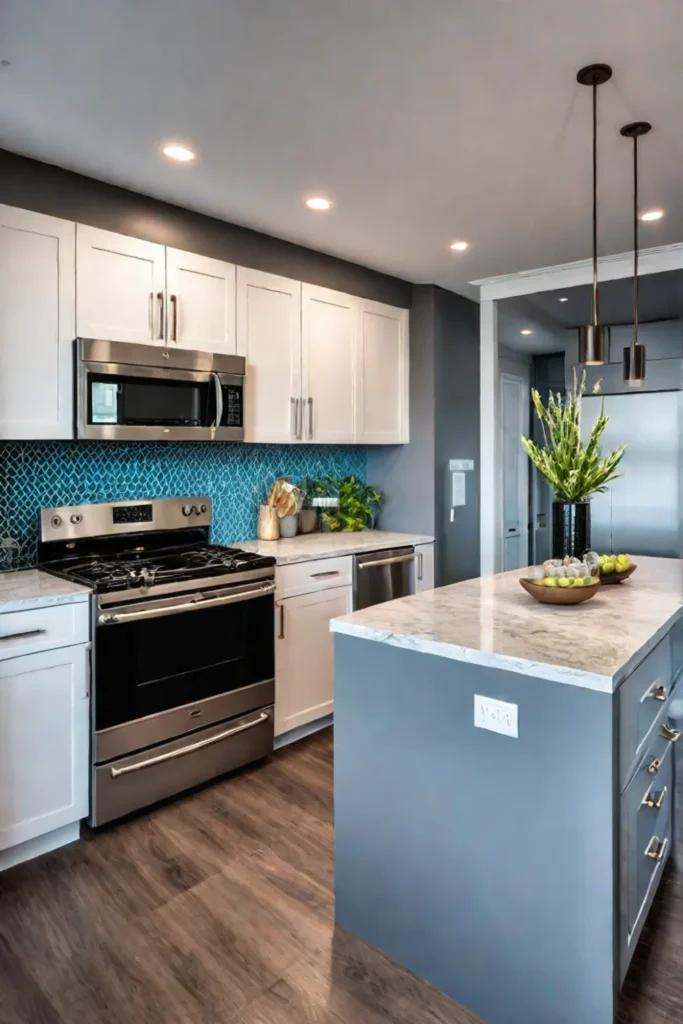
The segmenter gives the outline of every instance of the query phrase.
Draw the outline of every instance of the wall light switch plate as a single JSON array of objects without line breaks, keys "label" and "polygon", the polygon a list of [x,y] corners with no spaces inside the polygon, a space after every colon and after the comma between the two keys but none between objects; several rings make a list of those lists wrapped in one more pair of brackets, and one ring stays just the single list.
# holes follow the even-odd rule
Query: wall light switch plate
[{"label": "wall light switch plate", "polygon": [[474,694],[474,727],[482,728],[518,739],[518,705]]},{"label": "wall light switch plate", "polygon": [[451,459],[449,462],[449,471],[455,472],[474,471],[474,460],[466,459]]}]

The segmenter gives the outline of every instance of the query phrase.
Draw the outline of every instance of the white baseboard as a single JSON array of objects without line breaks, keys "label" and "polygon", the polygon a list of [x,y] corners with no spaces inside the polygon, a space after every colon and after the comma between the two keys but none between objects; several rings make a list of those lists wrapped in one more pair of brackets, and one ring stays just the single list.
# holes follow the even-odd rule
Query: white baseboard
[{"label": "white baseboard", "polygon": [[80,839],[80,822],[74,822],[0,852],[0,872],[24,862],[76,841]]}]

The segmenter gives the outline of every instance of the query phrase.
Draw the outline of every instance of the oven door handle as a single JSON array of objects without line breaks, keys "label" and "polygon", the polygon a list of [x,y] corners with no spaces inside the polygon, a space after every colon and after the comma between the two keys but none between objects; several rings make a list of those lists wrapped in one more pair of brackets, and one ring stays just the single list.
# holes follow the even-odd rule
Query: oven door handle
[{"label": "oven door handle", "polygon": [[175,750],[120,768],[111,767],[111,777],[115,778],[127,774],[161,763],[189,754],[242,732],[262,724],[271,717],[267,712],[261,712],[258,718],[229,729],[216,735]]},{"label": "oven door handle", "polygon": [[408,554],[370,561],[362,563],[358,563],[358,569],[365,569],[385,566],[415,561],[417,557],[415,553]]},{"label": "oven door handle", "polygon": [[271,594],[275,591],[275,583],[273,582],[250,590],[228,594],[213,598],[202,598],[181,604],[168,604],[161,602],[153,607],[127,612],[115,613],[101,612],[98,617],[98,625],[105,625],[144,620],[194,611],[245,601]]},{"label": "oven door handle", "polygon": [[221,426],[223,415],[223,392],[221,380],[217,373],[212,373],[212,375],[214,382],[216,402],[216,421],[214,425],[217,429]]}]

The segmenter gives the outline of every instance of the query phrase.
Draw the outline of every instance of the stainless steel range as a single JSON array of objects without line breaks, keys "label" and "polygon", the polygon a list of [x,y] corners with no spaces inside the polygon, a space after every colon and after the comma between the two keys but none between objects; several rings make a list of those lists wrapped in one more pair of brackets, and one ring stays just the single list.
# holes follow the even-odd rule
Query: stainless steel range
[{"label": "stainless steel range", "polygon": [[42,510],[39,564],[43,569],[93,588],[92,717],[92,769],[90,825],[98,826],[267,755],[273,748],[274,658],[274,559],[210,544],[211,502],[210,497],[124,502]]}]

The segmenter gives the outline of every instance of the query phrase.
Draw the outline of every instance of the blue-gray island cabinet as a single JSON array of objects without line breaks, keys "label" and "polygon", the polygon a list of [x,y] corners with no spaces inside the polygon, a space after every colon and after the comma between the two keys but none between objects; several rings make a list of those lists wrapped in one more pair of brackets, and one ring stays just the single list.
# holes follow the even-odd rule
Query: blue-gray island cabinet
[{"label": "blue-gray island cabinet", "polygon": [[[621,984],[672,847],[675,743],[678,737],[676,688],[683,674],[683,622],[681,565],[677,560],[642,559],[630,584],[604,588],[587,604],[559,608],[534,604],[518,585],[517,572],[476,580],[370,608],[332,622],[335,638],[335,882],[337,923],[372,943],[491,1024],[612,1024]],[[475,709],[477,696],[515,706],[485,715]],[[518,735],[490,731],[491,724]]]}]

